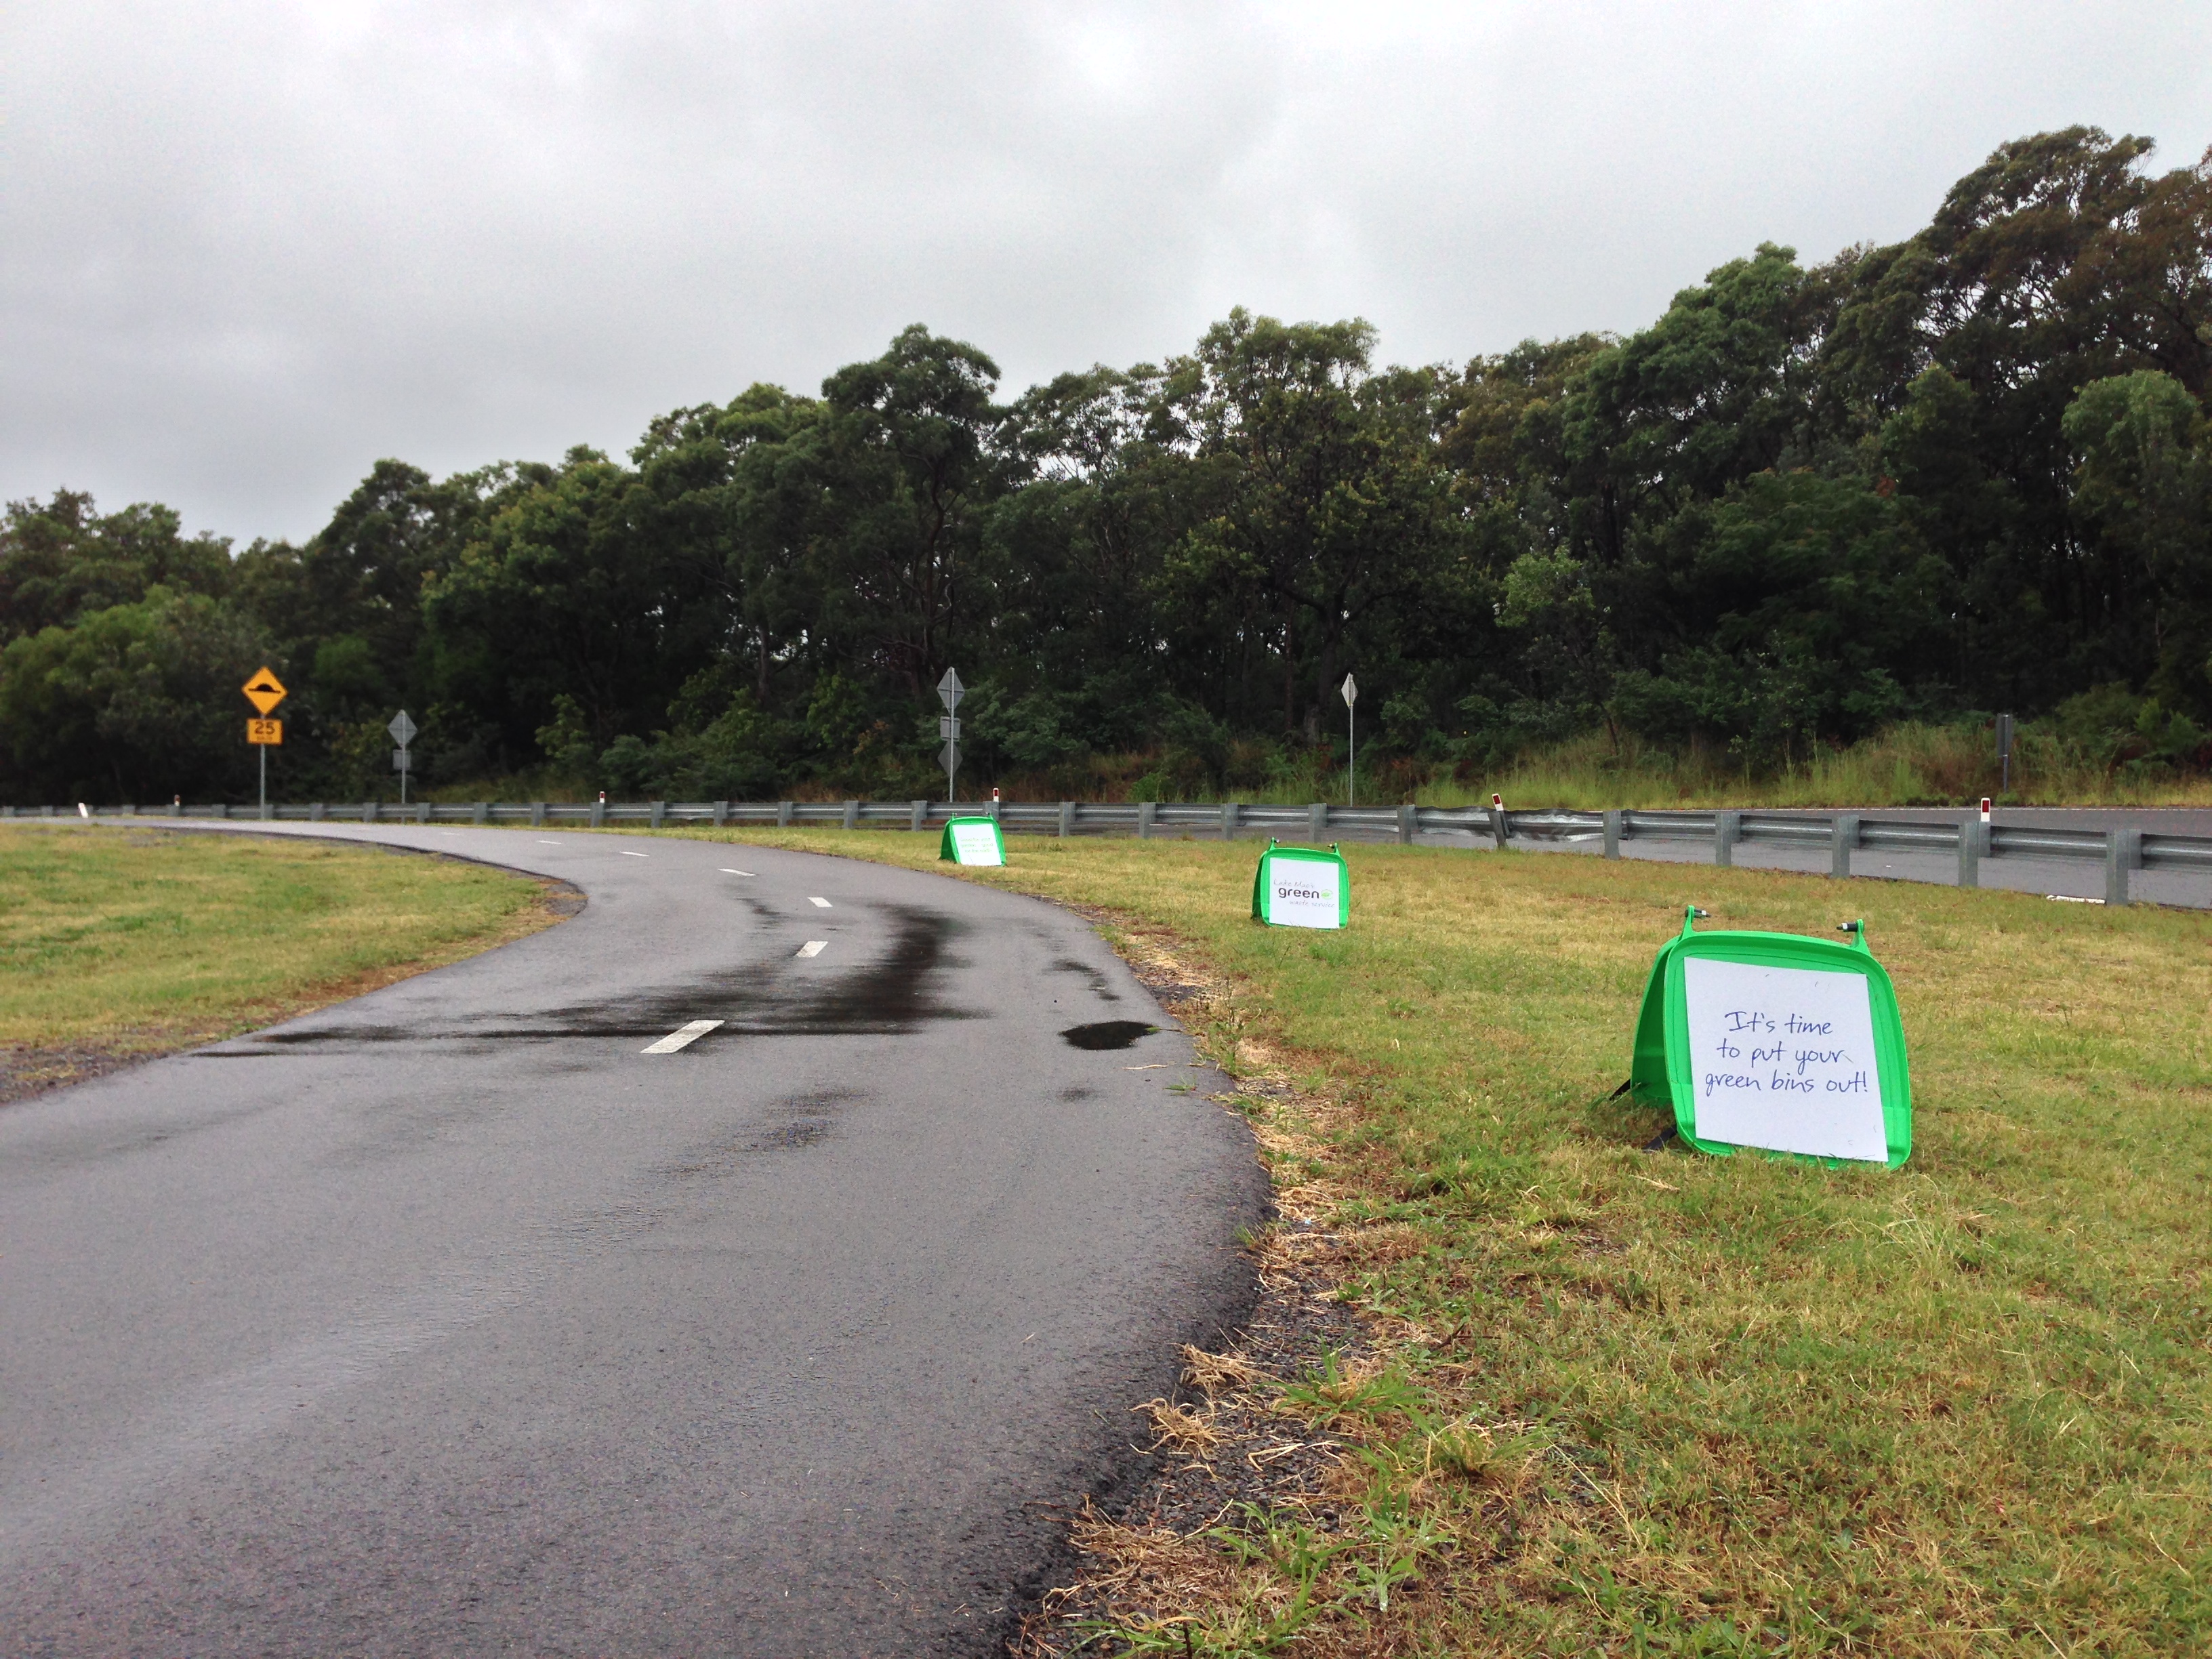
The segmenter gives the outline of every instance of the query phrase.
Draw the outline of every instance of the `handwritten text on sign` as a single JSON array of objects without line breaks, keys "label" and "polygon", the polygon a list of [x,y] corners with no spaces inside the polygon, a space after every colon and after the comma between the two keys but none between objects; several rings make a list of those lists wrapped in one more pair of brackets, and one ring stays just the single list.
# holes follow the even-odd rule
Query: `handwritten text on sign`
[{"label": "handwritten text on sign", "polygon": [[957,862],[964,866],[998,866],[1003,863],[997,831],[989,823],[959,823],[951,826]]},{"label": "handwritten text on sign", "polygon": [[1887,1150],[1877,1073],[1868,980],[1863,975],[1691,957],[1684,962],[1686,1010],[1693,1073],[1695,1127],[1698,1138],[1735,1146],[1875,1162],[1886,1161]]},{"label": "handwritten text on sign", "polygon": [[1273,925],[1334,929],[1340,926],[1340,868],[1334,860],[1308,860],[1276,855],[1267,860],[1267,879],[1270,889],[1267,919]]}]

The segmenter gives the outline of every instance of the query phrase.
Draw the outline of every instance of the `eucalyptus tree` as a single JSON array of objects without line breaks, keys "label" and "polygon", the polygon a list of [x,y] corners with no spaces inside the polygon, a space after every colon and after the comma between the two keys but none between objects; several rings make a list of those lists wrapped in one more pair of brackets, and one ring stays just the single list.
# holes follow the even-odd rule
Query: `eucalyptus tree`
[{"label": "eucalyptus tree", "polygon": [[1373,328],[1364,321],[1288,325],[1238,309],[1204,335],[1194,354],[1166,364],[1160,396],[1163,433],[1213,472],[1214,505],[1170,556],[1170,578],[1187,592],[1237,595],[1248,604],[1248,624],[1267,628],[1282,675],[1282,723],[1316,736],[1321,712],[1341,678],[1349,645],[1363,629],[1395,612],[1431,603],[1470,573],[1465,507],[1438,442],[1451,412],[1449,377],[1438,370],[1372,368]]}]

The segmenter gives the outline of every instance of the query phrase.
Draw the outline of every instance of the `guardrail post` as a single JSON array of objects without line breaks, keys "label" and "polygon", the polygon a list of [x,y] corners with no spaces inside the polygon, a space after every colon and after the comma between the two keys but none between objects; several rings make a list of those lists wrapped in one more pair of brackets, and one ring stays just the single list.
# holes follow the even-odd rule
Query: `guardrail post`
[{"label": "guardrail post", "polygon": [[1315,802],[1309,805],[1308,840],[1317,844],[1327,837],[1328,804],[1323,802]]},{"label": "guardrail post", "polygon": [[1151,837],[1157,813],[1158,803],[1147,801],[1138,803],[1137,836],[1140,839],[1147,839]]},{"label": "guardrail post", "polygon": [[1496,850],[1502,852],[1507,850],[1507,842],[1510,831],[1510,824],[1506,811],[1501,805],[1494,804],[1487,810]]},{"label": "guardrail post", "polygon": [[420,805],[418,823],[427,827],[434,821],[434,809],[433,804],[426,801]]},{"label": "guardrail post", "polygon": [[362,808],[362,822],[365,824],[373,824],[378,821],[378,803],[372,800],[365,803]]},{"label": "guardrail post", "polygon": [[1733,811],[1718,811],[1715,815],[1714,863],[1717,866],[1732,868],[1734,848],[1741,836],[1741,812]]},{"label": "guardrail post", "polygon": [[603,798],[592,803],[589,823],[591,827],[595,828],[602,827],[605,821],[605,803]]},{"label": "guardrail post", "polygon": [[1959,833],[1958,886],[1972,888],[1978,886],[1978,866],[1980,860],[1988,854],[1988,826],[1983,823],[1976,811],[1960,823]]},{"label": "guardrail post", "polygon": [[1610,810],[1603,812],[1603,856],[1610,860],[1621,858],[1620,844],[1622,836],[1623,814],[1620,810]]},{"label": "guardrail post", "polygon": [[2130,903],[2130,873],[2141,866],[2142,831],[2138,829],[2123,828],[2106,831],[2106,902],[2109,906],[2124,906]]},{"label": "guardrail post", "polygon": [[1224,842],[1234,840],[1241,823],[1242,803],[1230,802],[1223,805],[1221,810],[1221,835]]},{"label": "guardrail post", "polygon": [[257,811],[258,818],[262,821],[270,821],[275,817],[275,809],[271,803],[263,802],[258,805]]},{"label": "guardrail post", "polygon": [[787,800],[776,803],[776,825],[780,828],[789,827],[793,821],[793,803]]},{"label": "guardrail post", "polygon": [[995,797],[986,805],[986,815],[995,823],[1000,823],[1000,801]]},{"label": "guardrail post", "polygon": [[1057,837],[1063,839],[1071,837],[1073,831],[1075,802],[1064,800],[1059,804],[1057,828]]},{"label": "guardrail post", "polygon": [[475,824],[481,825],[488,823],[489,816],[489,803],[480,801],[473,804],[472,814],[471,822]]},{"label": "guardrail post", "polygon": [[532,827],[543,827],[545,820],[547,802],[535,801],[531,804],[531,815],[530,821]]},{"label": "guardrail post", "polygon": [[1413,805],[1400,805],[1397,810],[1397,829],[1399,843],[1402,845],[1412,844],[1414,841],[1416,824],[1415,816],[1417,809]]},{"label": "guardrail post", "polygon": [[713,823],[714,827],[720,828],[726,825],[731,803],[726,799],[713,802]]},{"label": "guardrail post", "polygon": [[1852,854],[1858,843],[1860,829],[1860,815],[1844,813],[1832,816],[1831,820],[1832,877],[1848,878],[1852,875]]},{"label": "guardrail post", "polygon": [[860,801],[854,799],[846,801],[843,805],[841,827],[848,830],[859,828]]},{"label": "guardrail post", "polygon": [[909,830],[917,833],[923,831],[927,826],[928,803],[926,799],[915,799],[909,802]]},{"label": "guardrail post", "polygon": [[319,801],[310,804],[308,811],[309,822],[320,822],[325,819],[325,804]]},{"label": "guardrail post", "polygon": [[654,830],[663,827],[666,802],[656,799],[647,803],[649,811],[648,828]]}]

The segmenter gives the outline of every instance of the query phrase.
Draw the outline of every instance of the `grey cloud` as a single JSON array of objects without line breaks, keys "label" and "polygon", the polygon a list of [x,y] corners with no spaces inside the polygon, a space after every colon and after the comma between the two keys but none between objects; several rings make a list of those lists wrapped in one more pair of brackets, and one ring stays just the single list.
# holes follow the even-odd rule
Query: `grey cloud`
[{"label": "grey cloud", "polygon": [[2079,120],[2159,136],[2165,166],[2192,161],[2212,137],[2212,13],[2047,4],[1933,9],[1898,5],[1424,8],[392,4],[155,6],[18,0],[6,15],[0,490],[11,498],[69,485],[179,505],[190,525],[240,536],[308,534],[377,456],[395,453],[440,471],[587,442],[619,452],[655,412],[771,380],[805,389],[916,319],[990,349],[1015,388],[1065,368],[1166,355],[1236,302],[1292,317],[1368,316],[1393,358],[1455,361],[1530,336],[1641,325],[1713,264],[1771,239],[1820,258],[1849,242],[1909,234],[1954,180],[2005,137]]}]

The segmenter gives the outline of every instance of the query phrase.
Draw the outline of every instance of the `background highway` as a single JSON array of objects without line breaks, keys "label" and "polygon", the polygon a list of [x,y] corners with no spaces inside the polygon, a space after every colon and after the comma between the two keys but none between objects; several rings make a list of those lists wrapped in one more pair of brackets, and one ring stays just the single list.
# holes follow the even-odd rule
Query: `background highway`
[{"label": "background highway", "polygon": [[573,881],[590,899],[581,915],[531,938],[297,1021],[0,1110],[0,1650],[10,1655],[456,1652],[882,1655],[989,1651],[1054,1563],[1056,1510],[1126,1474],[1146,1437],[1129,1407],[1172,1386],[1178,1342],[1210,1337],[1249,1305],[1253,1274],[1236,1234],[1265,1215],[1267,1188],[1243,1125],[1209,1097],[1224,1085],[1171,1027],[1117,1048],[1079,1048],[1063,1030],[1121,1020],[1167,1027],[1157,1005],[1079,919],[1036,901],[878,865],[697,842],[510,830],[316,826],[316,833],[478,857]]},{"label": "background highway", "polygon": [[[2130,826],[2154,833],[2212,836],[2212,808],[1997,808],[1993,819],[1998,825],[2045,826],[2098,831]],[[2011,857],[1982,860],[1978,872],[1981,888],[2101,900],[2106,889],[2102,861]],[[1958,877],[1956,854],[1861,848],[1853,854],[1853,875],[1949,884]],[[2133,901],[2195,908],[2212,908],[2212,872],[2165,869],[2133,871],[2129,886]],[[1784,870],[1827,875],[1832,854],[1826,846],[1801,848],[1746,842],[1732,848],[1735,867]],[[1622,843],[1623,857],[1711,866],[1711,842],[1629,839]],[[1865,817],[1904,822],[1955,823],[1977,816],[1972,809],[1899,807],[1858,809]],[[1595,838],[1570,842],[1532,838],[1511,842],[1516,850],[1600,855],[1602,843]],[[1422,843],[1481,850],[1492,846],[1487,836],[1470,834],[1422,834]]]}]

